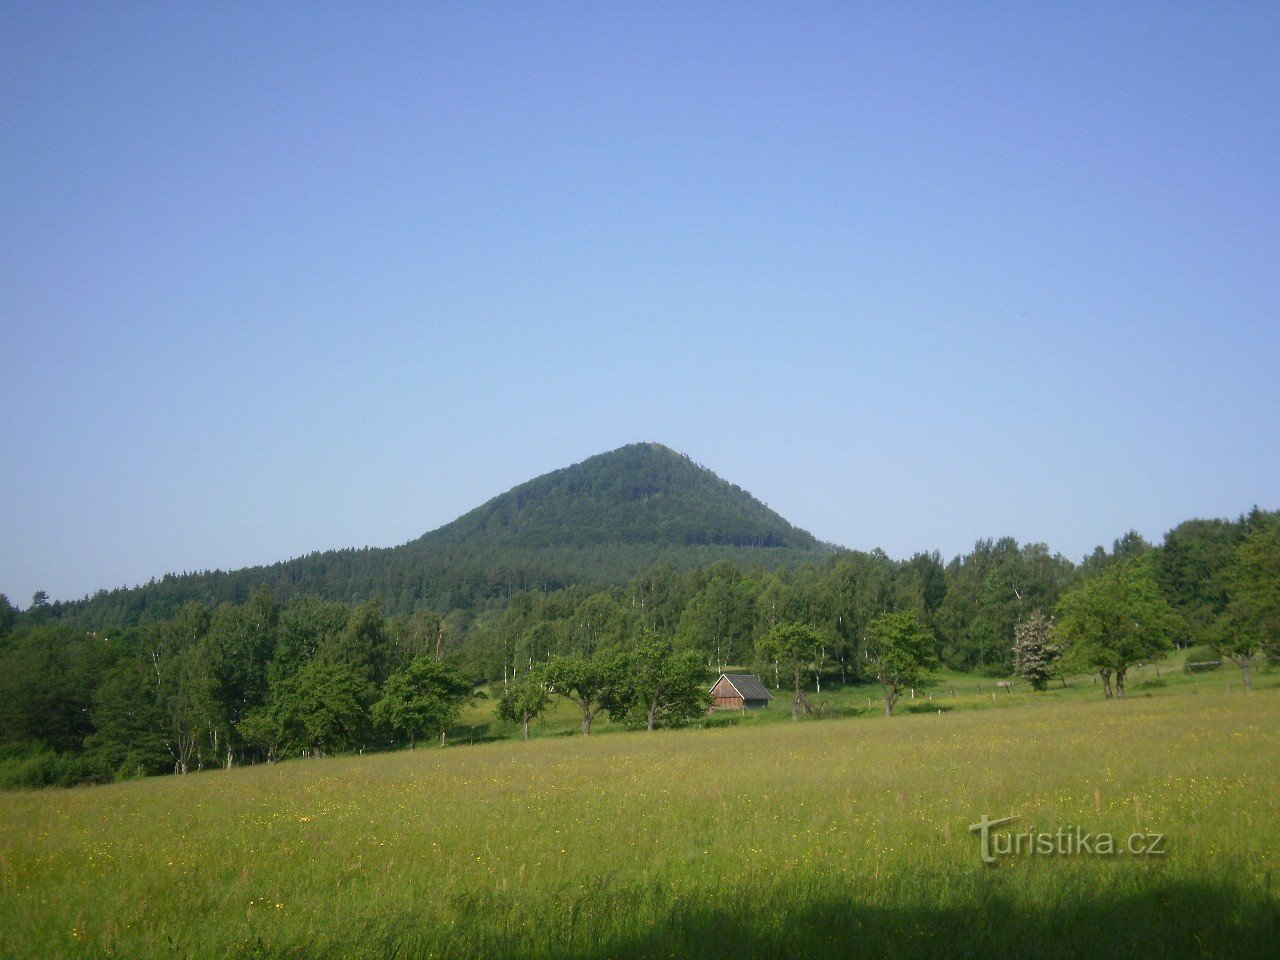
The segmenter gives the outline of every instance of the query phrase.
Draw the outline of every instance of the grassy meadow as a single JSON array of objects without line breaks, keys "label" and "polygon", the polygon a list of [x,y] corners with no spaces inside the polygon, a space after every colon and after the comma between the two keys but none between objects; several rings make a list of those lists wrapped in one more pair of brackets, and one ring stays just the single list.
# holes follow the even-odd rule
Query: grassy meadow
[{"label": "grassy meadow", "polygon": [[[1252,695],[1228,688],[1226,671],[1192,678],[1174,671],[1133,682],[1127,702],[1107,702],[1081,683],[1058,692],[988,695],[964,694],[889,720],[866,708],[866,689],[832,692],[832,719],[784,723],[785,697],[765,716],[721,728],[582,737],[556,736],[559,713],[545,721],[540,739],[284,763],[90,788],[0,793],[0,955],[7,957],[398,957],[590,958],[601,957],[1275,957],[1280,938],[1280,676],[1264,673]],[[1165,834],[1164,856],[1008,856],[984,866],[971,826],[984,814],[1020,817],[1011,828]]]}]

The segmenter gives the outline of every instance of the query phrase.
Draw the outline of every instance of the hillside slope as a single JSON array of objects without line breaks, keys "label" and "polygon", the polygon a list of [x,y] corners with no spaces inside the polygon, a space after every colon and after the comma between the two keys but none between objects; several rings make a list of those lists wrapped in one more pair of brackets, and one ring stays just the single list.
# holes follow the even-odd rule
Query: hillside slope
[{"label": "hillside slope", "polygon": [[381,596],[388,612],[408,612],[421,602],[439,611],[474,609],[523,589],[554,589],[575,583],[593,589],[620,584],[661,563],[685,569],[722,559],[775,568],[821,559],[832,549],[791,524],[748,493],[665,446],[647,443],[625,446],[523,483],[438,529],[401,546],[320,552],[268,566],[167,576],[139,587],[101,592],[85,600],[54,605],[52,612],[66,622],[89,627],[119,626],[165,617],[185,600],[242,602],[256,589],[265,585],[282,599],[304,592],[348,603]]}]

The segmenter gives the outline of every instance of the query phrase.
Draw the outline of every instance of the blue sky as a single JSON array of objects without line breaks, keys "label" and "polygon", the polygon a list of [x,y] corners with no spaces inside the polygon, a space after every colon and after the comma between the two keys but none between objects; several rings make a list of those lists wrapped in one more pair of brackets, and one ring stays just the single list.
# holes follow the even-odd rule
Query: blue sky
[{"label": "blue sky", "polygon": [[1280,507],[1280,9],[1273,4],[710,4],[51,5],[4,2],[0,12],[0,590],[22,606],[37,588],[63,599],[169,572],[270,562],[322,548],[403,543],[523,480],[631,441],[656,440],[682,450],[824,539],[860,549],[964,551],[983,535],[1042,541],[1074,558],[1134,527],[1153,540],[1182,519]]}]

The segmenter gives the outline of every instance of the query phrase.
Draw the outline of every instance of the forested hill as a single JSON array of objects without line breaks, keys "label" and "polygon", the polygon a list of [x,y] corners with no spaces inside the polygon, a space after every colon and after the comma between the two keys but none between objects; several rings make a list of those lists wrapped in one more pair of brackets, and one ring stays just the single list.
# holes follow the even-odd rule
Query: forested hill
[{"label": "forested hill", "polygon": [[672,546],[708,545],[813,551],[821,548],[814,536],[797,528],[743,490],[663,445],[648,443],[625,446],[523,483],[424,537],[418,542],[460,544],[487,542],[515,547],[580,546],[603,543],[651,543]]},{"label": "forested hill", "polygon": [[347,603],[380,596],[388,613],[408,613],[421,603],[441,612],[476,609],[525,589],[554,589],[572,584],[595,588],[619,585],[660,564],[686,570],[722,559],[776,570],[827,556],[832,549],[794,526],[746,492],[663,445],[632,444],[523,483],[435,531],[398,547],[325,551],[264,567],[168,575],[139,587],[100,592],[85,600],[51,605],[49,612],[66,623],[92,629],[165,619],[186,600],[242,602],[264,584],[282,600],[305,592]]}]

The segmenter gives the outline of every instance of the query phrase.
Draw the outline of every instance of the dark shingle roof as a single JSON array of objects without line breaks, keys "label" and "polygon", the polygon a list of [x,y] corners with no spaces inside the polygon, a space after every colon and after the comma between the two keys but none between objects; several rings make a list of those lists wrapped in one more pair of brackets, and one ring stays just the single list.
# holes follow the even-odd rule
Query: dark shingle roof
[{"label": "dark shingle roof", "polygon": [[772,696],[756,676],[744,674],[723,674],[724,678],[728,680],[745,700],[772,700]]}]

